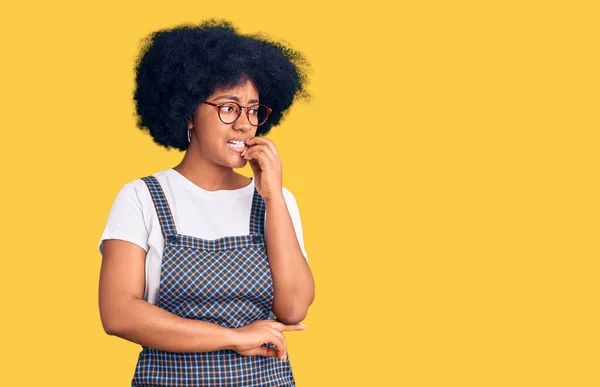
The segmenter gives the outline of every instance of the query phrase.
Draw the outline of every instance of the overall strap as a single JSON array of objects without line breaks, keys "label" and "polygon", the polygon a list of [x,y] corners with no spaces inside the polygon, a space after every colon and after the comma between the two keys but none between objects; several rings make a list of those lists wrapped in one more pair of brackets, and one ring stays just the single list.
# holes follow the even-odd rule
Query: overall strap
[{"label": "overall strap", "polygon": [[147,185],[153,201],[156,210],[163,235],[166,241],[176,241],[177,236],[177,232],[170,208],[165,195],[156,177],[152,176],[143,177],[142,179]]},{"label": "overall strap", "polygon": [[265,209],[265,205],[261,195],[258,192],[256,188],[255,188],[252,202],[252,206],[250,218],[250,225],[249,229],[251,235],[264,235]]}]

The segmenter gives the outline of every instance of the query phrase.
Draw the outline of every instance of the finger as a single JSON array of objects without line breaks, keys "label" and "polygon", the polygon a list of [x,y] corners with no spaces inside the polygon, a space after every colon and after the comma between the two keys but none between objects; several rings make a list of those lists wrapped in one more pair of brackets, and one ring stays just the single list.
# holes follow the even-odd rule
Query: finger
[{"label": "finger", "polygon": [[279,357],[278,354],[277,348],[274,348],[262,345],[259,351],[258,355],[266,357]]},{"label": "finger", "polygon": [[254,172],[259,171],[261,171],[269,169],[268,165],[272,163],[264,156],[259,157],[255,154],[256,155],[248,155],[244,156],[245,160],[249,161],[250,165],[255,167],[253,169]]},{"label": "finger", "polygon": [[256,150],[249,154],[242,156],[246,160],[256,160],[260,163],[263,170],[268,169],[273,169],[277,168],[277,161],[272,159],[270,155],[266,151],[260,150]]},{"label": "finger", "polygon": [[251,349],[239,352],[237,352],[243,356],[254,356],[275,357],[279,357],[276,348],[269,347],[264,345],[260,345]]},{"label": "finger", "polygon": [[277,341],[274,343],[277,347],[277,349],[279,354],[279,358],[283,361],[285,360],[285,357],[287,353],[287,343],[285,337],[280,331],[276,329],[271,327],[267,327],[273,337],[274,341]]},{"label": "finger", "polygon": [[[253,160],[249,160],[249,163],[253,172],[253,174],[255,177],[262,171],[259,161],[257,160],[251,159]],[[256,181],[255,182],[256,184]]]},{"label": "finger", "polygon": [[267,327],[268,331],[269,329],[272,336],[272,338],[273,344],[277,347],[278,357],[283,361],[287,352],[287,344],[284,335],[279,331],[273,328]]},{"label": "finger", "polygon": [[278,153],[276,147],[272,141],[263,137],[256,136],[246,141],[247,146],[248,145],[263,144],[269,147],[273,153],[273,154],[278,155]]},{"label": "finger", "polygon": [[246,158],[246,156],[250,156],[254,158],[260,158],[262,153],[263,154],[268,160],[273,161],[278,157],[274,154],[270,148],[264,145],[256,145],[241,153],[242,157]]},{"label": "finger", "polygon": [[302,323],[289,325],[275,320],[271,320],[273,321],[271,326],[280,331],[297,331],[302,330],[306,328],[306,324],[300,324]]}]

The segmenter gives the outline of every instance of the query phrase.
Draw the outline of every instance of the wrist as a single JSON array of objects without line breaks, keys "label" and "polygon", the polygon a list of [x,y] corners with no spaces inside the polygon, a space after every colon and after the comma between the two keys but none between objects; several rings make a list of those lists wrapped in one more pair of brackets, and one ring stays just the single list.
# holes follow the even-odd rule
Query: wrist
[{"label": "wrist", "polygon": [[280,194],[269,197],[266,199],[264,199],[264,202],[266,206],[270,206],[283,204],[285,203],[285,199],[282,192]]},{"label": "wrist", "polygon": [[222,349],[233,350],[235,347],[235,343],[236,345],[237,340],[236,338],[238,333],[236,328],[224,328],[223,338],[224,340],[224,348]]}]

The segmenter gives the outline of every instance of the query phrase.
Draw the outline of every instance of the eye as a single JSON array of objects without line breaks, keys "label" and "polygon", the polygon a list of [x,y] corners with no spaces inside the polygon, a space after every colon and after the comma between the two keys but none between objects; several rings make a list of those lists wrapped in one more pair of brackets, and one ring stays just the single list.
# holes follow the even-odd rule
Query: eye
[{"label": "eye", "polygon": [[233,104],[225,104],[221,106],[220,109],[223,113],[229,113],[236,112],[237,110],[237,106]]},{"label": "eye", "polygon": [[249,109],[249,114],[253,115],[257,115],[258,113],[258,107],[253,107]]}]

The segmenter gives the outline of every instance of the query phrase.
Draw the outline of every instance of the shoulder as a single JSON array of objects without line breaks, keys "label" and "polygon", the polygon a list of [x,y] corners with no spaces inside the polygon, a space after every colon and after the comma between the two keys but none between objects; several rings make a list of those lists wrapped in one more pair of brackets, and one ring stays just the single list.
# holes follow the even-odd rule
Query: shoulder
[{"label": "shoulder", "polygon": [[141,177],[136,179],[131,180],[123,184],[119,193],[119,196],[140,200],[145,190],[147,191],[146,184]]},{"label": "shoulder", "polygon": [[170,185],[173,178],[169,170],[162,170],[150,175],[142,176],[136,179],[130,181],[126,183],[138,192],[148,191],[148,184],[149,178],[155,178],[161,187],[168,186]]},{"label": "shoulder", "polygon": [[[124,183],[117,195],[117,199],[125,200],[131,203],[139,203],[139,205],[143,207],[147,203],[151,201],[151,195],[146,181],[144,181],[146,176],[144,176],[130,180]],[[148,175],[156,178],[161,186],[164,186],[169,176],[163,170],[152,175]]]}]

